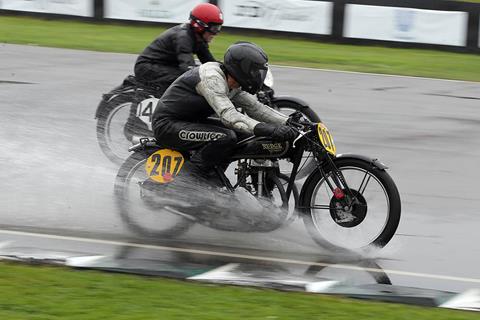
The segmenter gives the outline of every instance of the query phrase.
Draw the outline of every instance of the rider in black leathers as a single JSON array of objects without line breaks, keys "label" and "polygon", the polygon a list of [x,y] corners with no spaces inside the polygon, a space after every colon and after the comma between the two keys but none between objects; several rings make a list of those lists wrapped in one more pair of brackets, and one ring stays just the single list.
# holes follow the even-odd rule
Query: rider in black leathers
[{"label": "rider in black leathers", "polygon": [[209,3],[201,3],[193,8],[190,15],[190,22],[173,27],[165,31],[148,46],[144,50],[137,58],[134,69],[136,79],[145,84],[165,90],[173,81],[186,71],[195,66],[195,63],[193,55],[196,54],[201,63],[204,63],[215,60],[209,49],[208,43],[212,41],[213,37],[219,33],[223,22],[223,18],[222,13],[218,7]]},{"label": "rider in black leathers", "polygon": [[[194,53],[198,57],[201,63],[204,63],[215,60],[209,49],[208,45],[220,31],[223,23],[223,16],[221,10],[215,5],[208,3],[201,3],[194,7],[190,14],[189,23],[178,25],[169,29],[164,32],[149,45],[144,50],[138,57],[134,67],[135,79],[141,85],[149,88],[153,91],[155,96],[159,98],[173,81],[186,71],[195,66]],[[131,141],[133,136],[149,135],[149,131],[145,123],[138,119],[136,115],[137,109],[135,104],[133,104],[127,121],[124,127],[124,136]]]},{"label": "rider in black leathers", "polygon": [[[210,62],[189,70],[179,77],[166,91],[159,101],[153,116],[153,128],[155,137],[158,143],[165,147],[169,147],[181,151],[187,151],[196,150],[190,161],[192,171],[209,180],[215,180],[214,175],[209,175],[213,170],[214,166],[222,167],[227,159],[232,153],[239,136],[255,135],[260,136],[268,136],[277,141],[292,140],[296,134],[289,126],[285,125],[288,117],[277,111],[259,102],[255,96],[263,84],[268,69],[268,57],[262,49],[254,44],[246,42],[240,42],[228,47],[224,57],[224,63]],[[208,119],[215,114],[221,122]],[[237,107],[242,109],[246,114],[237,111]]]}]

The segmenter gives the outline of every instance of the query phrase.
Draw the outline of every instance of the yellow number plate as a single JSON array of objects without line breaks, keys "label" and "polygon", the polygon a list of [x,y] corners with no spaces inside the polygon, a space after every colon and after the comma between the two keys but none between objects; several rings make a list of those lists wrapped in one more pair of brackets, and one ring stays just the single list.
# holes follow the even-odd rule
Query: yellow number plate
[{"label": "yellow number plate", "polygon": [[320,140],[326,151],[335,156],[336,154],[336,148],[334,143],[333,138],[328,129],[323,123],[318,123],[317,129]]},{"label": "yellow number plate", "polygon": [[146,162],[145,167],[146,172],[150,179],[160,183],[165,183],[172,182],[174,178],[180,171],[184,163],[184,159],[181,153],[173,150],[167,149],[161,149],[150,155]]}]

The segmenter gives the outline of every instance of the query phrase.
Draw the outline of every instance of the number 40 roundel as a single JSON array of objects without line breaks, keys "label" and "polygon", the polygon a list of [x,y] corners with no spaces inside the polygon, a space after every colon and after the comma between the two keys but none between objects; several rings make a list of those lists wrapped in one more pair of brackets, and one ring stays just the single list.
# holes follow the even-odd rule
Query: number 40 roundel
[{"label": "number 40 roundel", "polygon": [[180,171],[183,165],[184,161],[182,154],[176,151],[168,149],[161,149],[150,155],[146,162],[145,167],[146,172],[150,179],[160,183],[165,183],[172,182],[174,178]]}]

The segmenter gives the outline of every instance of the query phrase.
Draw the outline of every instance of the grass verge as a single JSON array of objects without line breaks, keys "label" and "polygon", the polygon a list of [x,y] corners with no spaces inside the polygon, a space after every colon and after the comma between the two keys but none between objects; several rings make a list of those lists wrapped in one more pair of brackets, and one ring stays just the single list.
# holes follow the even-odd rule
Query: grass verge
[{"label": "grass verge", "polygon": [[346,319],[367,320],[380,319],[428,319],[437,320],[478,319],[478,313],[382,303],[375,303],[322,295],[291,292],[285,292],[263,289],[216,285],[130,275],[68,269],[63,267],[45,266],[33,266],[7,262],[0,262],[0,319],[46,319],[50,320],[61,319],[194,319],[324,319],[335,320]]},{"label": "grass verge", "polygon": [[[374,73],[391,74],[474,81],[480,81],[480,54],[455,53],[431,50],[389,48],[373,46],[340,45],[287,37],[262,37],[249,34],[231,34],[225,31],[214,40],[211,46],[213,54],[220,59],[228,46],[239,40],[247,40],[255,42],[262,46],[268,53],[272,64],[310,67]],[[155,26],[130,26],[126,24],[102,24],[56,20],[50,20],[22,17],[0,16],[0,42],[8,43],[25,44],[111,52],[133,53],[137,54],[165,29]]]}]

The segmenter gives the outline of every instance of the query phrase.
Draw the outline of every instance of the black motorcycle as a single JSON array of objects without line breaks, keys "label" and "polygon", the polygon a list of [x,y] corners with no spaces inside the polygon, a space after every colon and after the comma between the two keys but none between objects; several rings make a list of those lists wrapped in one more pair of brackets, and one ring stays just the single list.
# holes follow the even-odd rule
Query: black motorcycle
[{"label": "black motorcycle", "polygon": [[[394,181],[386,171],[387,167],[378,160],[355,154],[337,154],[331,133],[322,122],[312,122],[295,113],[290,117],[289,124],[298,131],[298,137],[293,142],[276,142],[263,137],[250,137],[237,143],[235,154],[230,159],[232,165],[236,163],[234,184],[220,168],[215,169],[224,189],[197,186],[191,182],[188,172],[188,154],[159,147],[154,139],[142,138],[138,144],[129,149],[133,152],[119,169],[114,188],[118,210],[123,220],[130,229],[145,236],[164,237],[178,236],[197,223],[220,230],[248,232],[270,232],[301,217],[311,237],[320,245],[334,250],[355,250],[376,247],[384,247],[392,238],[399,223],[401,211],[400,197]],[[317,168],[307,176],[298,192],[295,179],[299,170],[309,158],[313,158]],[[293,165],[288,176],[279,171],[279,160],[289,160]],[[252,207],[250,199],[259,200]],[[235,197],[239,193],[248,197]],[[258,210],[259,206],[265,210]]]},{"label": "black motorcycle", "polygon": [[[139,141],[139,137],[153,137],[151,125],[152,118],[158,99],[166,88],[148,86],[140,82],[133,76],[128,76],[122,84],[103,96],[94,116],[97,121],[96,131],[98,144],[105,155],[113,162],[119,165],[128,157],[128,148]],[[259,101],[272,107],[287,115],[297,111],[302,112],[306,118],[314,122],[318,122],[319,118],[306,102],[300,99],[288,96],[275,96],[273,88],[273,77],[269,69],[269,71],[262,90],[257,95]]]}]

